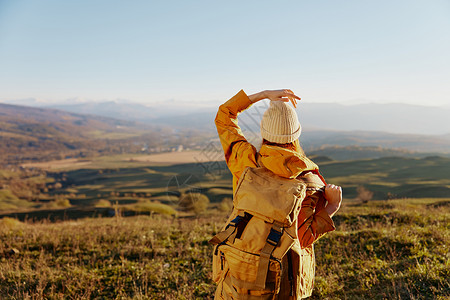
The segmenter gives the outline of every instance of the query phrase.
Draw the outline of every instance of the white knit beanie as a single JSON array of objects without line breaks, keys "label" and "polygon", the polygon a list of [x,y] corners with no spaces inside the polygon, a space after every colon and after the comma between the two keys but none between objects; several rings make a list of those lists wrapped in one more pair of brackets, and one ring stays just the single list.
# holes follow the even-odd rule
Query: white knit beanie
[{"label": "white knit beanie", "polygon": [[263,139],[273,143],[283,144],[292,142],[299,138],[301,131],[301,126],[295,110],[287,102],[277,101],[270,101],[270,107],[265,112],[262,118],[261,125],[261,135]]}]

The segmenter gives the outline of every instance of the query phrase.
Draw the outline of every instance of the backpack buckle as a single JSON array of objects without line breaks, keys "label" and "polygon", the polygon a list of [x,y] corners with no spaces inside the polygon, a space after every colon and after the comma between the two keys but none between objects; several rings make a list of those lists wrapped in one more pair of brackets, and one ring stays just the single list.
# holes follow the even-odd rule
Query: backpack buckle
[{"label": "backpack buckle", "polygon": [[226,227],[227,230],[230,226],[236,227],[242,220],[243,218],[244,217],[239,215],[237,216],[231,221],[230,222]]},{"label": "backpack buckle", "polygon": [[266,241],[270,244],[274,246],[276,246],[280,240],[282,235],[282,231],[279,231],[273,228],[272,227]]},{"label": "backpack buckle", "polygon": [[250,219],[254,216],[246,212],[244,212],[244,215],[239,215],[237,216],[232,220],[230,222],[226,227],[227,228],[231,226],[236,227],[242,222],[246,225],[243,226],[245,227],[250,220]]}]

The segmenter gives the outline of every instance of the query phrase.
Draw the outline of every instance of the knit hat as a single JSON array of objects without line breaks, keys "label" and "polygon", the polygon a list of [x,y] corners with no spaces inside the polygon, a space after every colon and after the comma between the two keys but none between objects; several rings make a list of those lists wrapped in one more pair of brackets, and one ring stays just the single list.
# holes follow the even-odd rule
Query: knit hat
[{"label": "knit hat", "polygon": [[270,101],[270,107],[265,112],[262,118],[261,125],[261,135],[263,139],[273,143],[283,144],[292,142],[299,138],[301,131],[301,126],[295,110],[288,103],[280,101]]}]

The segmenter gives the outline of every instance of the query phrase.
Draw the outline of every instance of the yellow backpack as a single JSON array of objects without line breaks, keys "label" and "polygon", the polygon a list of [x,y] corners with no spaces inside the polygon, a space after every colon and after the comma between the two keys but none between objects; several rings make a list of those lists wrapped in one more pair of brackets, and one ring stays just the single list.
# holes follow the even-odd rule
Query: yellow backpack
[{"label": "yellow backpack", "polygon": [[[215,299],[297,299],[305,296],[298,294],[298,287],[309,285],[312,291],[312,282],[308,283],[302,282],[302,257],[308,249],[301,249],[297,234],[297,217],[306,193],[306,184],[300,180],[282,178],[263,167],[257,168],[247,168],[243,173],[237,186],[233,201],[234,208],[223,230],[213,237],[210,242],[215,245],[213,256],[213,280],[218,284]],[[314,268],[314,259],[309,259],[307,268]]]}]

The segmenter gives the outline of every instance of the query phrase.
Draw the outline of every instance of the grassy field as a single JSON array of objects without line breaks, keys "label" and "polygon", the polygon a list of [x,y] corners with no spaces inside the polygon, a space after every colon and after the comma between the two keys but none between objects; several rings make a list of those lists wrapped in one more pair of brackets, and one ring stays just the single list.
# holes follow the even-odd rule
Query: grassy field
[{"label": "grassy field", "polygon": [[[158,206],[167,205],[176,208],[180,197],[184,192],[195,191],[205,194],[213,205],[219,205],[224,198],[232,198],[231,175],[224,161],[204,162],[212,157],[201,152],[173,152],[164,154],[132,156],[122,155],[99,157],[88,160],[68,160],[39,163],[34,167],[43,167],[45,173],[27,178],[30,187],[37,179],[46,186],[39,195],[33,195],[23,198],[20,193],[25,189],[19,183],[15,185],[16,192],[8,189],[8,178],[15,175],[9,171],[2,171],[0,179],[5,178],[4,188],[0,190],[0,216],[9,216],[23,218],[41,218],[46,215],[41,210],[58,209],[50,213],[53,219],[62,219],[73,216],[83,217],[103,215],[107,215],[103,209],[100,213],[96,207],[111,207],[117,204],[124,210],[135,210],[134,206],[146,206],[150,212],[150,205]],[[357,189],[362,186],[373,193],[373,199],[382,200],[397,198],[450,197],[450,158],[439,157],[417,158],[387,157],[387,158],[346,161],[327,161],[319,162],[322,173],[328,182],[342,185],[345,199],[355,199],[358,195]],[[26,182],[17,175],[17,181]]]},{"label": "grassy field", "polygon": [[92,169],[133,167],[137,165],[153,166],[164,165],[184,164],[191,163],[197,163],[207,161],[222,161],[223,157],[222,153],[214,153],[213,158],[209,154],[206,158],[204,153],[201,151],[183,151],[181,152],[168,152],[152,154],[127,154],[103,156],[94,157],[89,159],[77,159],[73,158],[43,162],[26,163],[22,164],[22,167],[31,168],[39,168],[51,171],[60,171],[75,170],[83,168]]},{"label": "grassy field", "polygon": [[[0,221],[0,293],[4,299],[212,299],[215,287],[211,279],[211,255],[212,247],[207,240],[221,228],[228,214],[211,208],[207,213],[196,218],[177,218],[161,215],[105,218],[95,219],[90,218],[54,223],[43,221],[34,223],[5,218]],[[450,259],[449,250],[450,198],[436,199],[409,199],[382,201],[372,201],[366,204],[351,201],[344,204],[340,212],[334,217],[337,229],[317,242],[316,247],[317,265],[315,289],[312,299],[448,299],[450,295]]]},{"label": "grassy field", "polygon": [[[211,248],[207,240],[222,227],[229,211],[232,196],[231,175],[223,161],[205,162],[205,152],[193,157],[185,155],[181,163],[172,163],[174,153],[168,153],[157,161],[144,156],[119,155],[93,158],[88,161],[58,161],[42,166],[45,170],[0,170],[0,256],[0,298],[13,299],[211,299],[215,286],[211,281]],[[321,171],[329,182],[343,185],[344,206],[334,218],[338,229],[316,243],[317,262],[316,287],[312,299],[448,299],[450,295],[449,271],[450,195],[450,159],[441,157],[415,158],[387,158],[346,161],[319,161]],[[180,202],[189,191],[206,195],[210,203],[194,213],[181,209]],[[373,193],[373,199],[365,203],[356,199],[359,186],[364,186]]]},{"label": "grassy field", "polygon": [[[231,185],[231,175],[224,162],[212,162],[171,164],[161,162],[157,164],[140,160],[126,161],[122,160],[97,162],[97,167],[62,171],[54,175],[55,179],[65,178],[61,188],[53,193],[66,195],[68,190],[86,196],[82,199],[71,199],[72,204],[85,204],[94,203],[99,198],[111,200],[112,204],[118,198],[111,198],[110,194],[128,195],[128,199],[139,201],[139,197],[131,196],[137,193],[145,193],[151,196],[147,198],[170,204],[164,196],[168,191],[177,194],[196,189],[207,195],[212,203],[219,203],[223,198],[232,196]],[[445,197],[450,196],[450,158],[434,157],[421,159],[396,157],[378,159],[347,161],[329,161],[321,163],[321,171],[328,182],[343,185],[345,199],[357,197],[357,190],[358,186],[364,186],[374,193],[374,199],[383,200],[390,198]]]},{"label": "grassy field", "polygon": [[450,197],[450,158],[435,156],[418,159],[419,158],[390,157],[375,159],[369,159],[349,161],[338,161],[324,162],[321,166],[322,173],[329,182],[335,183],[341,185],[345,188],[346,197],[352,198],[356,196],[356,187],[362,185],[374,192],[374,199],[387,199],[387,194],[390,193],[395,197],[401,198],[405,197],[409,198],[432,197]]}]

